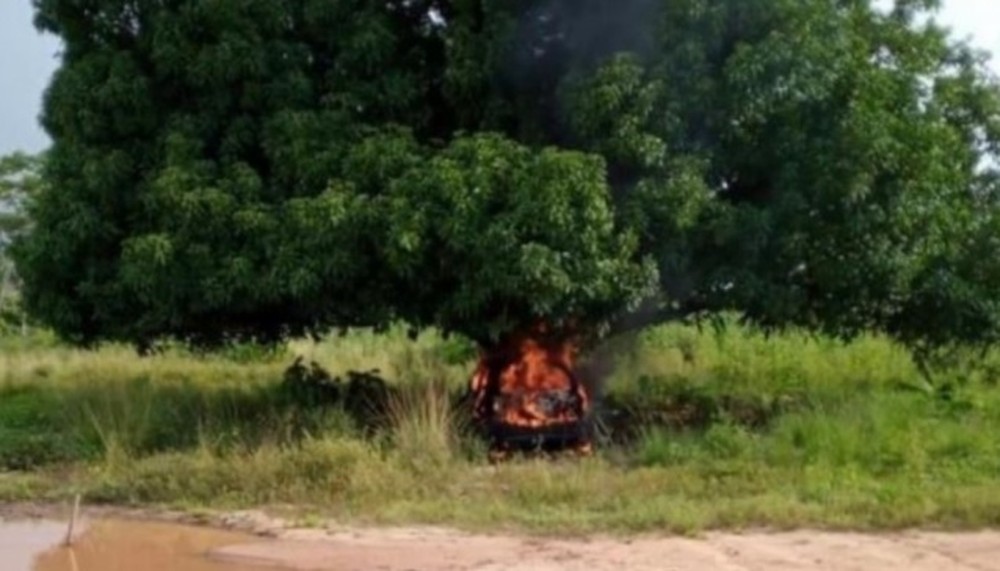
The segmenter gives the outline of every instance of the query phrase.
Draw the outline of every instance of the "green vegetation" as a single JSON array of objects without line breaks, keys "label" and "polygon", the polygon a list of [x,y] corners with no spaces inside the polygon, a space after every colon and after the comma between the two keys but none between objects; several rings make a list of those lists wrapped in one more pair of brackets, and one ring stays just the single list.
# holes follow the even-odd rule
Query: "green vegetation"
[{"label": "green vegetation", "polygon": [[[307,505],[349,519],[515,525],[550,530],[699,528],[758,524],[839,526],[966,525],[1000,523],[998,358],[991,352],[1000,338],[1000,88],[977,53],[928,19],[936,0],[898,0],[886,11],[867,0],[564,0],[491,2],[484,0],[267,0],[215,1],[33,0],[38,29],[60,36],[63,61],[45,95],[42,121],[54,144],[42,160],[19,156],[0,161],[0,245],[17,263],[1,265],[0,324],[23,334],[0,339],[0,499],[57,498],[82,490],[91,501],[194,506]],[[601,406],[601,453],[587,461],[520,461],[488,469],[459,400],[475,349],[503,358],[503,344],[539,320],[589,349],[613,342],[618,360]],[[768,338],[732,323],[725,333],[661,324],[728,314],[778,335]],[[93,353],[25,335],[28,316],[73,345],[98,347]],[[297,341],[334,330],[355,332],[316,343]],[[154,355],[138,360],[126,345]]]},{"label": "green vegetation", "polygon": [[[383,335],[355,332],[320,343],[294,342],[278,352],[245,348],[207,357],[176,348],[140,361],[123,346],[83,352],[40,339],[3,341],[0,370],[0,500],[56,500],[81,491],[90,502],[201,508],[289,507],[302,516],[332,516],[345,521],[447,523],[471,528],[503,525],[548,532],[651,530],[683,531],[752,525],[881,528],[919,525],[957,527],[1000,524],[1000,391],[1000,358],[959,360],[926,383],[912,364],[908,352],[883,338],[866,336],[847,345],[794,332],[769,338],[734,325],[721,332],[672,325],[645,331],[631,345],[621,347],[601,413],[603,428],[598,457],[583,460],[522,458],[496,467],[485,466],[482,444],[463,430],[465,414],[455,403],[471,366],[468,345],[427,333],[410,342],[401,329]],[[391,383],[391,391],[350,392],[371,377],[347,372],[375,368]],[[312,359],[343,380],[340,384],[308,365]],[[287,372],[296,354],[305,357],[296,373]]]},{"label": "green vegetation", "polygon": [[41,187],[40,169],[43,159],[38,156],[31,156],[20,153],[0,157],[0,336],[15,330],[25,331],[27,327],[27,319],[20,302],[20,281],[15,270],[15,265],[9,254],[9,247],[14,240],[24,235],[31,228],[31,222],[25,210],[26,203],[38,193]]}]

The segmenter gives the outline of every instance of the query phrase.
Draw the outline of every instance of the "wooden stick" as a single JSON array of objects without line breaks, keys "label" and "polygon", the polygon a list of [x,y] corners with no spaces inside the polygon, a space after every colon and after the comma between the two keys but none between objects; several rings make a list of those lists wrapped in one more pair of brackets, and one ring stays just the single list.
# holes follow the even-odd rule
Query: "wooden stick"
[{"label": "wooden stick", "polygon": [[68,547],[72,546],[75,525],[78,517],[81,499],[81,495],[77,494],[75,497],[73,512],[70,520],[65,541],[65,546]]}]

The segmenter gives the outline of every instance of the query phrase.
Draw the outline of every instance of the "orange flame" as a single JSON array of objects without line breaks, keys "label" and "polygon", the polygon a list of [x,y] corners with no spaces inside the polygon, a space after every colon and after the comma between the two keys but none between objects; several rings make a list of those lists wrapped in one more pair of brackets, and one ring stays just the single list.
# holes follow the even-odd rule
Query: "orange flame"
[{"label": "orange flame", "polygon": [[580,421],[589,409],[590,401],[586,390],[577,380],[574,374],[577,347],[571,336],[550,331],[543,323],[509,337],[495,347],[481,352],[479,363],[471,381],[471,386],[475,399],[475,414],[479,421],[493,421],[520,428],[543,429],[550,426]]}]

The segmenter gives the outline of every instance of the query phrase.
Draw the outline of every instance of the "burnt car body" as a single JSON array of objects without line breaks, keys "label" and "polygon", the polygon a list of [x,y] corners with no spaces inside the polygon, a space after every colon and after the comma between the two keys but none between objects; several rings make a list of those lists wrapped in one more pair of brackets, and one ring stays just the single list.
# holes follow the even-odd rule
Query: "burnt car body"
[{"label": "burnt car body", "polygon": [[569,374],[570,383],[564,388],[541,390],[531,390],[517,387],[505,390],[495,376],[472,384],[475,405],[474,416],[483,435],[490,445],[491,457],[501,457],[512,452],[555,452],[569,450],[589,453],[593,432],[593,424],[588,413],[589,403],[585,389],[576,379],[574,375]]}]

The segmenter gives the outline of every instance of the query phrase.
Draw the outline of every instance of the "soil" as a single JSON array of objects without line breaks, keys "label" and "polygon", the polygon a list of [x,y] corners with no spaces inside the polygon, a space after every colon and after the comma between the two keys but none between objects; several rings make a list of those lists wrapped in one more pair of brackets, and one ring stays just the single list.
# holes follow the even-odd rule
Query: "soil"
[{"label": "soil", "polygon": [[[942,533],[918,531],[873,534],[802,531],[782,533],[710,533],[698,538],[641,536],[628,539],[608,537],[547,538],[510,534],[473,534],[433,527],[296,529],[261,512],[243,512],[197,517],[175,513],[88,507],[84,517],[89,522],[73,550],[73,561],[65,548],[44,549],[63,539],[64,527],[65,508],[40,505],[0,505],[0,571],[57,571],[76,569],[153,569],[193,571],[244,571],[276,568],[297,571],[604,571],[695,571],[871,571],[904,568],[908,571],[1000,571],[1000,532]],[[27,562],[40,553],[33,566],[7,566],[19,557]],[[33,518],[44,517],[50,524]]]},{"label": "soil", "polygon": [[590,571],[786,571],[879,571],[904,568],[908,571],[973,571],[1000,570],[1000,532],[953,534],[913,532],[878,535],[805,531],[788,533],[708,534],[702,538],[648,537],[627,540],[607,538],[568,540],[492,535],[471,535],[443,529],[406,528],[400,529],[346,530],[331,532],[290,530],[273,542],[224,547],[213,551],[211,557],[231,563],[274,566],[299,571]]}]

